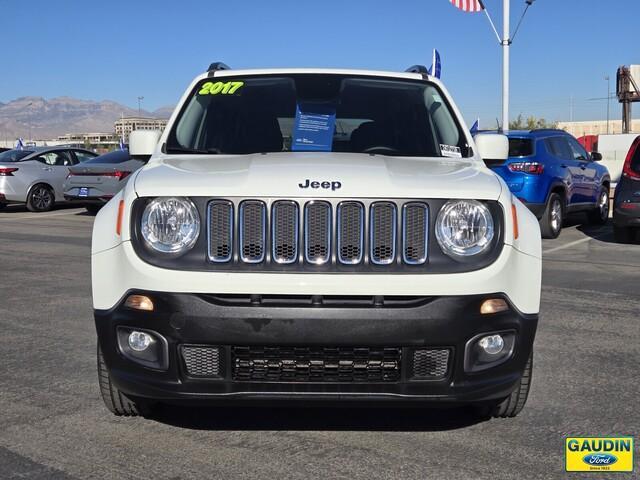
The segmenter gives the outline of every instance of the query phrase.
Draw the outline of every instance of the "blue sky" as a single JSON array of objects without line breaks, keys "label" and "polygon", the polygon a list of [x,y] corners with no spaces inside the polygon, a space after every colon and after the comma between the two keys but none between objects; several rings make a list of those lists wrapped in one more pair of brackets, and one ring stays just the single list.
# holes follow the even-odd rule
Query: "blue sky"
[{"label": "blue sky", "polygon": [[[431,50],[438,47],[443,59],[443,78],[468,121],[479,115],[485,128],[494,124],[501,107],[501,52],[484,14],[466,14],[453,7],[448,0],[338,0],[150,1],[146,0],[84,1],[0,0],[3,36],[0,45],[0,101],[4,102],[22,96],[69,96],[96,100],[109,99],[137,108],[137,96],[144,95],[143,108],[150,110],[176,102],[191,79],[214,60],[224,61],[233,67],[330,66],[401,70],[415,63],[430,64]],[[512,49],[512,118],[521,112],[556,120],[569,120],[572,97],[574,120],[605,119],[607,102],[587,99],[607,96],[606,74],[611,76],[614,91],[616,67],[640,62],[640,43],[637,37],[640,2],[633,0],[537,0],[527,15]],[[502,0],[484,0],[500,29]],[[524,0],[511,0],[513,25],[524,7]],[[612,118],[620,118],[620,106],[612,101]]]}]

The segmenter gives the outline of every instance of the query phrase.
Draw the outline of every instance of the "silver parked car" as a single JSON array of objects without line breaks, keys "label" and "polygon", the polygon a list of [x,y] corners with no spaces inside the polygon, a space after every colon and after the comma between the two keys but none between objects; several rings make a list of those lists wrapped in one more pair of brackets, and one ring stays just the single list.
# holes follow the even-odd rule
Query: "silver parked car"
[{"label": "silver parked car", "polygon": [[64,196],[66,200],[82,202],[89,212],[94,214],[124,186],[129,175],[146,163],[147,158],[132,158],[127,150],[117,150],[95,158],[69,169],[69,174],[64,184]]},{"label": "silver parked car", "polygon": [[8,203],[25,203],[30,211],[39,212],[51,210],[56,202],[64,202],[63,184],[69,172],[69,167],[96,157],[95,153],[83,149],[59,146],[55,147],[30,147],[22,150],[14,149],[0,153],[0,209],[4,208]]}]

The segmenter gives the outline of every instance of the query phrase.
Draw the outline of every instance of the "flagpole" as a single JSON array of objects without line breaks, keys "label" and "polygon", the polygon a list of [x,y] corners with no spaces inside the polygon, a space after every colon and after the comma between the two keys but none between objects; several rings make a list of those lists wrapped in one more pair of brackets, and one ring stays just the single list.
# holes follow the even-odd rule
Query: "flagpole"
[{"label": "flagpole", "polygon": [[510,64],[510,46],[511,42],[510,35],[510,0],[503,0],[503,37],[502,41],[503,53],[503,76],[502,109],[502,123],[503,131],[506,132],[509,130],[509,82]]}]

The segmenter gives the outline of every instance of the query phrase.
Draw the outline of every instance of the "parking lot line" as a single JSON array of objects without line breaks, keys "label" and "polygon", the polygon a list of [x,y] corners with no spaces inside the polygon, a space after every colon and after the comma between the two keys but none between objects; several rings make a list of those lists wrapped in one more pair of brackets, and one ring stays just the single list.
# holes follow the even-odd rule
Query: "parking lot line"
[{"label": "parking lot line", "polygon": [[578,245],[589,241],[598,239],[603,237],[607,234],[604,231],[602,234],[591,237],[584,238],[556,247],[543,251],[543,255],[551,253],[558,251]]},{"label": "parking lot line", "polygon": [[82,209],[67,210],[69,211],[50,213],[51,214],[34,213],[29,215],[17,216],[1,216],[0,218],[5,218],[9,220],[15,220],[36,219],[40,219],[53,217],[70,215],[74,215],[82,211]]}]

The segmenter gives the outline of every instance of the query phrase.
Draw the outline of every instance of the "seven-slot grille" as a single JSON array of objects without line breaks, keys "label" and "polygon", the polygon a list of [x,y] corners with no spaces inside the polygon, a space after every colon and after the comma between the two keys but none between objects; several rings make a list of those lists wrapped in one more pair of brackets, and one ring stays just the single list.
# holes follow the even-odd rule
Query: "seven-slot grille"
[{"label": "seven-slot grille", "polygon": [[308,347],[255,346],[232,346],[232,377],[234,381],[276,381],[299,382],[394,382],[400,380],[402,348],[384,347]]},{"label": "seven-slot grille", "polygon": [[338,264],[349,266],[371,264],[382,267],[394,264],[422,265],[428,262],[429,207],[426,202],[414,201],[401,202],[389,201],[362,202],[350,200],[329,202],[322,200],[277,200],[268,204],[261,200],[244,200],[237,203],[222,199],[213,199],[208,204],[208,256],[210,261],[217,263],[236,262],[250,264],[271,263],[285,265],[300,263],[315,265]]}]

